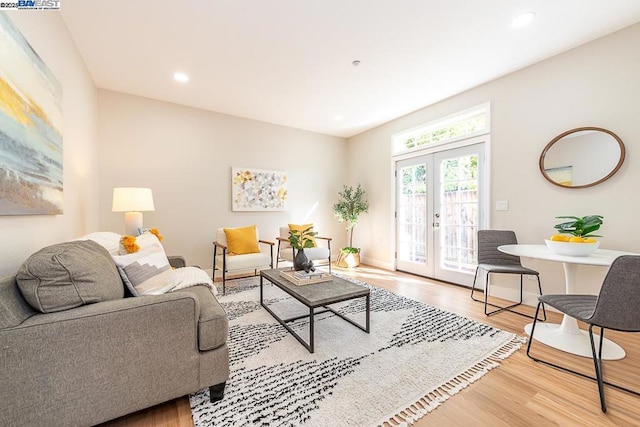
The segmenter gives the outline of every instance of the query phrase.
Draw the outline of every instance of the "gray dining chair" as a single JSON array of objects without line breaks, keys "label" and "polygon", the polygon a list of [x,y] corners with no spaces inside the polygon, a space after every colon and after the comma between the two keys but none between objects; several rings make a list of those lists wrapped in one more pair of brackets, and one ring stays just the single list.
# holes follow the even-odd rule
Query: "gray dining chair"
[{"label": "gray dining chair", "polygon": [[[478,230],[478,265],[474,277],[471,294],[471,298],[475,301],[484,302],[484,313],[488,316],[504,311],[509,311],[527,317],[531,318],[531,316],[511,309],[523,303],[523,275],[531,275],[536,276],[540,295],[542,295],[542,290],[538,271],[523,267],[519,257],[501,252],[497,248],[503,245],[517,244],[517,240],[515,232],[508,230]],[[515,274],[520,275],[520,299],[517,303],[506,306],[501,306],[494,304],[488,302],[490,279],[490,274]],[[484,301],[474,297],[479,270],[486,271],[484,297]],[[496,307],[497,309],[489,312],[487,306]],[[543,320],[546,320],[546,312],[543,306]]]},{"label": "gray dining chair", "polygon": [[[604,330],[608,329],[626,332],[640,332],[640,256],[629,256],[625,255],[617,258],[612,264],[604,280],[598,296],[592,295],[569,295],[565,294],[540,296],[536,312],[536,318],[541,306],[548,305],[565,314],[587,323],[596,377],[592,377],[568,368],[531,356],[531,348],[537,323],[535,319],[532,326],[531,335],[527,348],[527,356],[533,360],[589,379],[597,381],[602,413],[606,411],[604,391],[604,384],[640,396],[639,392],[603,380],[602,363],[602,344],[604,340]],[[600,338],[597,353],[593,330],[595,326],[600,328]]]}]

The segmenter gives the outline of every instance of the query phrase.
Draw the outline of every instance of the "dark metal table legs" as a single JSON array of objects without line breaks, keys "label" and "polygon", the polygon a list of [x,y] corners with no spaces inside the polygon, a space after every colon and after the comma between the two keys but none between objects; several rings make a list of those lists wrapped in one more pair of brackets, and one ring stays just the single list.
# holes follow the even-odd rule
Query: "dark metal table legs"
[{"label": "dark metal table legs", "polygon": [[[334,314],[367,333],[370,333],[370,295],[365,295],[366,301],[365,326],[363,326],[350,319],[333,309],[327,306],[322,306],[325,310],[315,311],[315,307],[309,307],[309,314],[302,315],[286,319],[282,319],[276,314],[264,303],[263,296],[263,279],[261,276],[260,281],[260,305],[273,317],[307,349],[310,353],[314,353],[314,321],[315,315],[330,312]],[[304,318],[309,318],[309,341],[308,343],[296,332],[287,324],[296,320],[302,319]]]}]

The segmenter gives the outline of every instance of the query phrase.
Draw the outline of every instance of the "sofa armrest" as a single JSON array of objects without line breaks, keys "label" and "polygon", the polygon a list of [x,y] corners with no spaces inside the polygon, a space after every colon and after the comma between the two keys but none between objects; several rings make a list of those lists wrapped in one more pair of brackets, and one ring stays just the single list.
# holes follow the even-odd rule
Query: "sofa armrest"
[{"label": "sofa armrest", "polygon": [[[3,380],[0,395],[4,410],[0,410],[0,424],[9,421],[8,425],[42,425],[42,411],[33,411],[33,403],[69,402],[69,405],[46,405],[46,418],[60,424],[95,424],[196,391],[200,388],[199,356],[196,324],[199,316],[199,306],[196,298],[188,292],[131,298],[92,304],[61,312],[34,315],[17,326],[0,330],[0,376]],[[99,399],[86,398],[100,395]]]},{"label": "sofa armrest", "polygon": [[186,266],[186,261],[184,257],[180,256],[167,256],[168,260],[171,267],[176,268],[181,268]]},{"label": "sofa armrest", "polygon": [[274,242],[263,240],[259,240],[259,243],[262,243],[267,245],[274,246],[275,244]]},{"label": "sofa armrest", "polygon": [[200,351],[206,351],[215,349],[225,344],[228,336],[228,321],[227,315],[224,309],[213,294],[209,286],[199,285],[189,287],[175,291],[179,293],[189,293],[193,295],[199,303],[200,310],[198,326],[198,345]]}]

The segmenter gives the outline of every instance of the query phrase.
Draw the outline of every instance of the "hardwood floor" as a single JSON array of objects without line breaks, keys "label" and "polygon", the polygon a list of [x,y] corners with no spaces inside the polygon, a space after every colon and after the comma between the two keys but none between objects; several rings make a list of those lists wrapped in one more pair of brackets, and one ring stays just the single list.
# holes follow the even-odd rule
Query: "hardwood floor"
[{"label": "hardwood floor", "polygon": [[[456,395],[416,423],[417,427],[434,426],[592,426],[640,426],[640,397],[605,386],[608,413],[603,414],[600,409],[597,387],[595,382],[534,362],[526,356],[526,348],[523,347],[481,379]],[[397,272],[392,272],[366,266],[351,270],[334,267],[334,271],[463,316],[477,320],[504,330],[524,335],[523,326],[532,320],[506,311],[488,318],[483,314],[483,304],[471,301],[469,289]],[[607,336],[626,349],[627,357],[619,361],[604,361],[604,379],[640,391],[640,334],[607,331]],[[188,397],[183,397],[118,419],[105,424],[109,426],[192,426]],[[591,359],[569,355],[534,341],[532,353],[593,376],[593,363]],[[557,313],[548,312],[550,321],[559,322],[562,317]],[[526,306],[523,311],[532,314],[534,309]]]}]

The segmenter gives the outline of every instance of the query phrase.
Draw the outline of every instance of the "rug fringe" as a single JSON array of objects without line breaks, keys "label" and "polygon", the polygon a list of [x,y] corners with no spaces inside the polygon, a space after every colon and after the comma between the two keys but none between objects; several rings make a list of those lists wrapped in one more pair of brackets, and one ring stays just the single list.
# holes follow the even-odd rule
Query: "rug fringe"
[{"label": "rug fringe", "polygon": [[378,426],[387,427],[406,427],[412,425],[421,418],[437,408],[441,404],[468,386],[481,378],[491,370],[500,366],[499,362],[505,360],[526,343],[526,338],[516,335],[508,342],[496,350],[485,359],[477,363],[462,373],[441,385],[405,408],[390,416],[378,424]]}]

